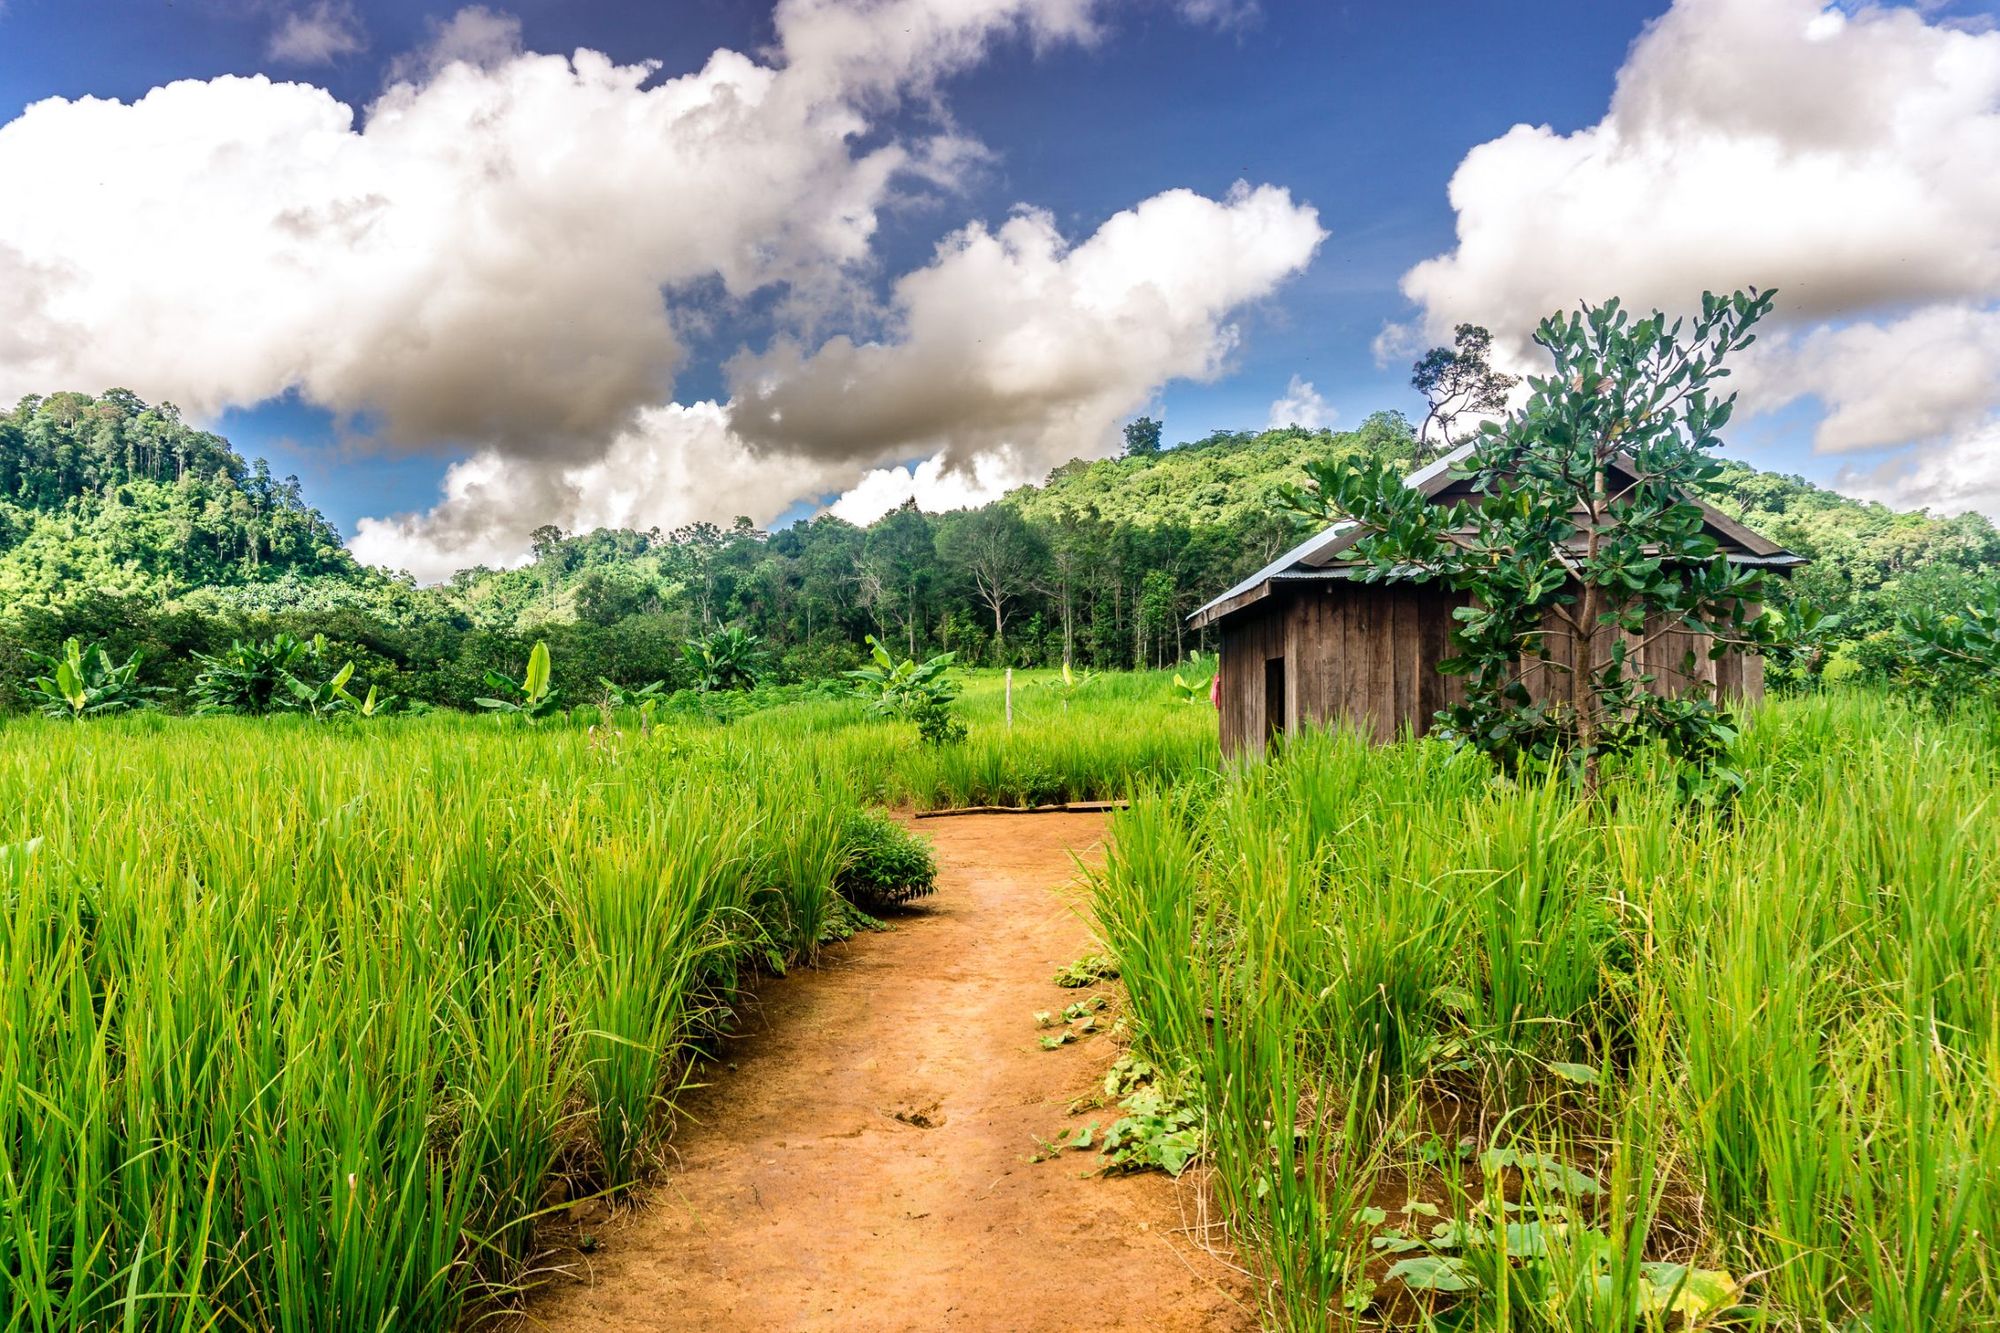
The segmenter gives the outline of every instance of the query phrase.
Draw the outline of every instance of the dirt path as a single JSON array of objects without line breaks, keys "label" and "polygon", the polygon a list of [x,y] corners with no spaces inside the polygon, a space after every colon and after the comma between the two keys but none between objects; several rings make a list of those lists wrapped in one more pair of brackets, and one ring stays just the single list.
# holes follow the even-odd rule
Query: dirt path
[{"label": "dirt path", "polygon": [[600,1250],[530,1306],[530,1327],[559,1330],[752,1329],[980,1330],[1253,1329],[1242,1284],[1183,1233],[1195,1209],[1193,1191],[1156,1174],[1115,1179],[1082,1176],[1091,1159],[1073,1156],[1031,1165],[1037,1142],[1068,1123],[1067,1102],[1092,1088],[1117,1051],[1103,1036],[1052,1052],[1040,1049],[1032,1016],[1076,997],[1052,985],[1051,972],[1089,949],[1089,933],[1075,909],[1069,848],[1095,849],[1104,827],[1098,815],[952,817],[918,825],[937,844],[941,891],[890,933],[867,936],[834,952],[823,968],[769,986],[753,1030],[685,1106],[690,1118],[674,1141],[682,1162],[641,1206],[602,1226]]}]

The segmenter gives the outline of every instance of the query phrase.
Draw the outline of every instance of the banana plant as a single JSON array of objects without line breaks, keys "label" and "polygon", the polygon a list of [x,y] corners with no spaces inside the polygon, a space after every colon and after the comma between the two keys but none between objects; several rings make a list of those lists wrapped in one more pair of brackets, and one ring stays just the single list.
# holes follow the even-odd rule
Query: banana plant
[{"label": "banana plant", "polygon": [[228,713],[260,715],[293,705],[294,694],[287,684],[294,670],[325,649],[323,635],[309,642],[282,631],[266,640],[247,642],[233,639],[227,650],[213,656],[196,654],[196,660],[203,665],[192,686],[199,714]]},{"label": "banana plant", "polygon": [[365,696],[359,699],[345,690],[341,691],[341,703],[357,717],[372,718],[385,715],[391,711],[400,696],[380,692],[378,686],[370,684]]},{"label": "banana plant", "polygon": [[690,641],[683,646],[683,654],[691,669],[697,690],[704,693],[753,688],[764,671],[764,655],[759,637],[732,625]]},{"label": "banana plant", "polygon": [[[1191,680],[1177,671],[1173,678],[1173,687],[1178,701],[1189,706],[1209,701],[1215,673],[1211,669],[1207,675]],[[1199,652],[1190,655],[1189,664],[1191,668],[1200,667],[1202,656]]]},{"label": "banana plant", "polygon": [[546,642],[538,640],[531,652],[524,678],[518,683],[498,671],[489,670],[484,673],[486,681],[497,693],[514,697],[481,697],[474,700],[478,706],[497,712],[520,715],[532,723],[556,711],[558,691],[551,687],[551,661]]},{"label": "banana plant", "polygon": [[118,712],[144,706],[149,691],[136,683],[142,655],[135,651],[124,664],[117,664],[99,644],[85,648],[77,637],[69,637],[58,655],[38,656],[49,673],[31,678],[23,694],[42,715],[72,720]]},{"label": "banana plant", "polygon": [[1086,669],[1080,673],[1074,672],[1069,661],[1065,660],[1062,664],[1060,676],[1046,683],[1046,687],[1054,690],[1062,703],[1063,710],[1067,712],[1070,702],[1085,689],[1097,681],[1096,673]]},{"label": "banana plant", "polygon": [[323,681],[309,681],[289,671],[284,673],[284,679],[296,702],[295,706],[306,712],[316,720],[323,720],[342,710],[348,697],[345,688],[354,673],[354,664],[350,659],[330,678]]},{"label": "banana plant", "polygon": [[950,652],[936,655],[920,663],[913,659],[895,660],[873,634],[866,637],[872,660],[860,668],[843,673],[844,677],[855,682],[856,692],[870,700],[870,711],[878,715],[905,717],[924,707],[938,708],[948,705],[958,695],[958,686],[946,675],[957,654]]},{"label": "banana plant", "polygon": [[601,675],[598,680],[603,691],[604,704],[607,709],[641,709],[650,704],[657,705],[665,689],[665,680],[655,680],[641,687],[631,688],[621,686]]}]

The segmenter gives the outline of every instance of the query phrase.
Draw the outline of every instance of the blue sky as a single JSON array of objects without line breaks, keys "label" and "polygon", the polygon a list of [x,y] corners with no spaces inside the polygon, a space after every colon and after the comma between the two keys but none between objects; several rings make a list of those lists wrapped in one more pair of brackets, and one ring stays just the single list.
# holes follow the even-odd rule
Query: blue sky
[{"label": "blue sky", "polygon": [[[1018,203],[1047,211],[1065,243],[1081,244],[1112,216],[1174,189],[1223,201],[1236,181],[1283,188],[1327,233],[1309,259],[1208,316],[1202,332],[1234,326],[1239,336],[1210,381],[1171,373],[1125,413],[1163,407],[1170,441],[1262,424],[1295,375],[1309,382],[1344,426],[1381,407],[1413,409],[1405,352],[1380,365],[1372,345],[1390,322],[1445,327],[1467,304],[1490,303],[1497,331],[1515,294],[1471,256],[1421,304],[1398,289],[1413,266],[1454,250],[1458,220],[1446,187],[1468,154],[1520,125],[1545,127],[1558,146],[1604,122],[1621,66],[1665,2],[1541,0],[1531,7],[1485,3],[1282,3],[1272,0],[1217,20],[1196,6],[1133,0],[1095,5],[1092,40],[1034,39],[1015,28],[983,35],[977,58],[952,62],[935,83],[872,105],[854,150],[949,131],[984,145],[985,159],[941,186],[920,185],[877,200],[866,260],[844,266],[847,283],[884,303],[896,278],[925,268],[939,243],[975,221],[998,229]],[[172,5],[91,0],[8,0],[0,14],[0,124],[43,97],[136,99],[166,82],[261,73],[317,85],[355,110],[357,120],[414,53],[435,42],[458,6],[329,0],[186,0]],[[447,466],[489,446],[480,436],[374,439],[372,399],[302,387],[258,400],[256,384],[206,391],[219,430],[304,480],[309,495],[350,535],[361,519],[436,505]],[[619,4],[521,0],[490,16],[518,20],[518,44],[529,52],[601,51],[617,62],[659,61],[661,79],[694,72],[719,47],[775,65],[784,61],[770,3]],[[730,400],[733,356],[759,357],[789,337],[810,354],[826,335],[884,336],[880,312],[847,328],[821,313],[801,324],[781,282],[733,295],[695,281],[674,298],[679,361],[670,378],[675,401]],[[1813,392],[1803,371],[1796,390],[1738,431],[1738,453],[1827,480],[1896,459],[1910,442],[1861,435],[1815,453],[1815,428],[1842,405]],[[1857,9],[1845,43],[1981,41],[1989,4],[1957,4],[1887,27]],[[1795,336],[1831,340],[1865,317],[1893,331],[1925,306],[1919,293],[1833,303]],[[1808,23],[1819,7],[1794,0],[1685,0],[1688,32],[1764,20],[1748,8],[1787,6]],[[352,48],[309,60],[278,54],[274,34],[293,17],[329,21]],[[1703,66],[1662,39],[1643,60],[1666,81]],[[1994,283],[1975,273],[1953,297],[1953,308],[1988,314]],[[1622,278],[1602,262],[1556,280],[1559,291]],[[1935,437],[1962,447],[1988,420],[1976,411]],[[1845,270],[1796,279],[1819,291],[1855,278]],[[1746,122],[1767,112],[1724,88]],[[925,456],[915,449],[866,461],[874,467]],[[1860,69],[1893,63],[1859,48]],[[1930,90],[1889,88],[1888,96],[1925,97]],[[88,133],[74,167],[88,172]],[[203,184],[186,182],[192,208]]]}]

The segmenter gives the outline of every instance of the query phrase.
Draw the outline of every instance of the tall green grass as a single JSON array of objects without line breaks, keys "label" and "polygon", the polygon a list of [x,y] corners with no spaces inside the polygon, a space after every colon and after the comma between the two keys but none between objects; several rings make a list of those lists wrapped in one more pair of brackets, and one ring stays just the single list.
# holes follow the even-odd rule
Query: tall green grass
[{"label": "tall green grass", "polygon": [[[1683,806],[1668,775],[1637,765],[1594,805],[1560,782],[1500,782],[1479,759],[1428,742],[1376,749],[1345,735],[1302,737],[1276,762],[1144,800],[1116,822],[1114,850],[1095,887],[1100,926],[1127,979],[1137,1034],[1157,1062],[1180,1071],[1206,1107],[1218,1184],[1246,1250],[1260,1258],[1274,1322],[1306,1329],[1351,1322],[1498,1328],[1682,1327],[1646,1283],[1669,1260],[1730,1275],[1741,1327],[1917,1331],[2000,1325],[2000,809],[2000,750],[1990,718],[1947,723],[1860,695],[1772,704],[1753,717],[1742,748],[1750,789],[1731,810]],[[1401,1208],[1414,1198],[1477,1227],[1494,1243],[1428,1246],[1470,1290],[1438,1291],[1387,1280]],[[1495,1147],[1555,1158],[1588,1176],[1592,1193],[1570,1200],[1491,1156]]]},{"label": "tall green grass", "polygon": [[0,1240],[0,1329],[444,1330],[516,1288],[536,1252],[535,1219],[562,1200],[625,1187],[658,1160],[690,1046],[726,1025],[731,998],[753,970],[809,958],[842,909],[833,892],[853,811],[864,801],[923,806],[1118,795],[1134,771],[1169,777],[1210,763],[1214,744],[1196,710],[1168,711],[1166,678],[1108,682],[1070,709],[1022,686],[1009,730],[997,689],[975,681],[968,743],[937,752],[844,699],[799,702],[720,724],[596,727],[437,715],[360,725],[139,716],[71,726],[30,719],[0,723]]}]

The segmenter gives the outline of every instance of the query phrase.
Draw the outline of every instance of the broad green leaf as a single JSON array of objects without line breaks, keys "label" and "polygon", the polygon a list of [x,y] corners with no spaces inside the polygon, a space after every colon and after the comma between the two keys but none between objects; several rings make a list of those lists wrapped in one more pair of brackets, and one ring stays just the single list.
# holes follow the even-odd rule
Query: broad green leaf
[{"label": "broad green leaf", "polygon": [[1388,1280],[1401,1282],[1410,1289],[1452,1293],[1472,1290],[1477,1286],[1469,1266],[1462,1260],[1448,1257],[1423,1256],[1400,1261],[1391,1267],[1386,1276]]},{"label": "broad green leaf", "polygon": [[531,653],[522,692],[531,699],[539,699],[547,693],[551,672],[550,654],[545,641],[538,640]]},{"label": "broad green leaf", "polygon": [[1565,1062],[1550,1062],[1548,1068],[1557,1075],[1569,1081],[1582,1084],[1594,1085],[1599,1082],[1600,1075],[1598,1069],[1592,1066]]}]

